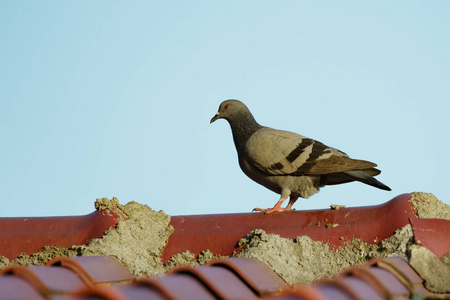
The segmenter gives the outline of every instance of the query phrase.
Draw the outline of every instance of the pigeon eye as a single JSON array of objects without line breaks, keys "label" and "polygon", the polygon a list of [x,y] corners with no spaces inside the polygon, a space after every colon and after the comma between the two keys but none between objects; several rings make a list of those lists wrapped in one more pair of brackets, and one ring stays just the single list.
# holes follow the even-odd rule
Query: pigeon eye
[{"label": "pigeon eye", "polygon": [[229,108],[229,104],[225,104],[224,108],[227,109]]}]

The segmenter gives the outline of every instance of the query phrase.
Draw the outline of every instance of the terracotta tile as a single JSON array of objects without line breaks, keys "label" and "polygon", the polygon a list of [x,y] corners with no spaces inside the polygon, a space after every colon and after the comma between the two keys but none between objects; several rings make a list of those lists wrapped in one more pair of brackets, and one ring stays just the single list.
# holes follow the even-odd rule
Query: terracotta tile
[{"label": "terracotta tile", "polygon": [[[255,293],[236,273],[229,269],[217,266],[205,266],[203,267],[183,267],[173,270],[172,274],[186,274],[195,277],[210,289],[219,299],[259,299]],[[271,269],[270,272],[274,272]]]},{"label": "terracotta tile", "polygon": [[225,259],[220,259],[211,261],[206,265],[226,268],[230,270],[240,277],[240,279],[250,286],[257,295],[262,295],[276,292],[287,287],[287,285],[271,268],[264,263],[255,259],[243,258],[229,258]]},{"label": "terracotta tile", "polygon": [[121,285],[115,286],[117,290],[118,290],[126,297],[131,300],[145,300],[149,299],[154,300],[165,300],[169,298],[164,295],[154,288],[149,285],[136,283],[137,284],[133,284]]},{"label": "terracotta tile", "polygon": [[25,280],[19,277],[12,275],[2,275],[0,278],[0,299],[15,300],[31,300],[29,299],[38,300],[45,300],[44,296],[39,293],[36,289]]},{"label": "terracotta tile", "polygon": [[218,299],[208,287],[191,275],[185,274],[171,274],[170,276],[166,276],[142,282],[156,287],[159,291],[163,290],[166,295],[170,295],[169,299],[197,300],[214,300]]},{"label": "terracotta tile", "polygon": [[318,289],[311,286],[305,285],[298,285],[291,289],[289,289],[273,295],[264,297],[264,300],[328,300]]},{"label": "terracotta tile", "polygon": [[74,273],[66,268],[58,267],[31,266],[26,268],[30,270],[49,288],[52,293],[73,293],[80,289],[86,286],[80,278]]},{"label": "terracotta tile", "polygon": [[93,286],[95,287],[90,287],[81,291],[74,296],[71,300],[130,300],[126,296],[113,286]]},{"label": "terracotta tile", "polygon": [[[337,286],[333,284],[321,284],[316,287],[324,296],[326,299],[339,300],[355,300],[349,294],[345,293],[342,289]],[[370,300],[372,299],[367,299]]]},{"label": "terracotta tile", "polygon": [[[294,293],[290,293],[288,294],[282,294],[270,296],[267,296],[262,299],[267,300],[317,300],[320,298],[306,298],[301,296]],[[328,300],[327,298],[323,298],[319,300]]]},{"label": "terracotta tile", "polygon": [[99,285],[100,284],[108,284],[127,283],[135,279],[128,269],[124,266],[115,258],[111,256],[78,256],[76,257],[62,257],[54,259],[47,264],[49,266],[60,266],[69,269],[77,274],[85,282],[89,284]]},{"label": "terracotta tile", "polygon": [[448,238],[450,235],[450,220],[440,219],[410,218],[410,222],[412,226],[414,235],[415,242],[425,247],[435,254],[439,258],[440,258],[450,251],[450,238]]},{"label": "terracotta tile", "polygon": [[[145,288],[154,291],[159,294],[164,298],[162,299],[178,299],[177,293],[174,293],[168,285],[164,282],[159,281],[158,279],[162,279],[164,277],[156,277],[158,278],[150,279],[141,279],[134,282],[134,286],[135,285],[140,288]],[[194,283],[195,286],[198,283]],[[193,287],[195,288],[193,289],[197,288],[199,287]]]},{"label": "terracotta tile", "polygon": [[[423,280],[414,270],[409,264],[406,258],[396,257],[390,257],[392,258],[387,258],[386,260],[392,262],[396,267],[398,272],[402,272],[408,279],[411,284],[414,285],[421,285],[423,284]],[[384,261],[383,259],[382,263],[378,263],[378,267],[384,268],[385,266],[385,259]]]},{"label": "terracotta tile", "polygon": [[393,275],[413,294],[419,294],[423,296],[429,295],[431,293],[424,288],[422,279],[412,268],[407,262],[406,258],[396,257],[390,257],[392,258],[380,259],[374,260],[369,262],[370,265],[376,265],[380,268],[389,271]]},{"label": "terracotta tile", "polygon": [[[269,214],[269,215],[250,213],[204,215],[172,216],[170,224],[176,229],[169,239],[161,258],[164,263],[173,255],[188,250],[197,256],[203,249],[208,249],[215,254],[229,256],[241,250],[235,245],[238,240],[256,228],[263,229],[267,234],[274,233],[286,238],[294,239],[299,236],[306,235],[315,240],[320,240],[332,247],[344,246],[353,238],[357,238],[369,244],[375,244],[379,241],[392,236],[393,232],[409,223],[409,219],[415,217],[416,212],[410,201],[412,194],[402,194],[387,202],[377,206],[357,207],[350,207],[338,210],[324,209],[291,211],[280,214]],[[318,221],[340,225],[336,227],[315,226]]]},{"label": "terracotta tile", "polygon": [[37,290],[41,295],[48,296],[57,293],[73,293],[85,286],[77,275],[69,270],[59,267],[52,268],[41,266],[32,266],[28,267],[18,266],[13,266],[3,270],[2,274],[10,274],[25,280]]},{"label": "terracotta tile", "polygon": [[0,218],[0,239],[3,243],[0,246],[0,253],[11,260],[16,258],[21,253],[31,254],[40,251],[43,246],[52,246],[68,248],[74,245],[82,245],[87,243],[94,238],[102,237],[107,229],[111,227],[115,227],[119,220],[124,217],[122,212],[115,208],[106,211],[96,211],[90,214],[81,216],[45,217],[30,217],[26,218],[22,217],[4,218]]},{"label": "terracotta tile", "polygon": [[385,270],[375,267],[359,267],[357,268],[352,268],[343,272],[343,274],[351,275],[364,280],[374,288],[377,292],[379,294],[386,298],[390,299],[394,297],[409,297],[410,293],[406,287],[393,275],[389,272]]},{"label": "terracotta tile", "polygon": [[355,277],[349,276],[346,276],[335,279],[339,283],[341,287],[345,287],[344,289],[347,291],[351,291],[350,295],[355,299],[367,299],[380,300],[384,299],[370,284],[363,280]]},{"label": "terracotta tile", "polygon": [[[2,270],[0,278],[0,299],[12,299],[91,300],[100,299],[129,300],[152,299],[158,300],[169,299],[193,299],[197,300],[210,299],[259,299],[258,296],[268,300],[329,299],[345,300],[350,299],[378,300],[383,299],[407,299],[413,294],[425,296],[432,295],[422,287],[422,280],[403,258],[394,258],[373,260],[363,267],[351,268],[340,274],[337,278],[320,282],[312,286],[289,288],[267,265],[254,259],[238,258],[223,259],[212,261],[206,266],[198,267],[180,267],[163,277],[134,281],[121,279],[134,277],[118,275],[109,276],[116,281],[105,281],[101,283],[98,279],[104,279],[106,270],[113,272],[123,267],[117,260],[106,257],[78,257],[70,259],[66,258],[52,261],[51,266],[37,266],[31,267],[15,266]],[[86,280],[97,285],[83,285],[83,281],[72,270],[85,273]],[[101,286],[102,284],[111,283],[125,283],[125,285]],[[112,262],[112,267],[104,267]]]},{"label": "terracotta tile", "polygon": [[73,295],[63,295],[55,294],[57,295],[53,295],[48,299],[53,300],[74,300],[75,298],[75,296]]},{"label": "terracotta tile", "polygon": [[391,273],[383,269],[374,267],[370,267],[369,269],[378,279],[381,282],[396,296],[408,296],[410,295],[410,291]]}]

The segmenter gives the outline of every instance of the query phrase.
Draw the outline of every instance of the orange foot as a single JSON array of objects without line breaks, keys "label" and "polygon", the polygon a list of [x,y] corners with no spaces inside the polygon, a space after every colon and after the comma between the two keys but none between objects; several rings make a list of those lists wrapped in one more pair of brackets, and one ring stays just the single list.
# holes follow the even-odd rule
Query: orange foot
[{"label": "orange foot", "polygon": [[292,210],[290,208],[286,208],[280,207],[274,206],[276,207],[266,209],[256,208],[255,208],[251,211],[256,211],[261,212],[265,214],[269,214],[274,212],[283,211],[288,211]]},{"label": "orange foot", "polygon": [[282,203],[286,200],[290,193],[290,191],[284,191],[280,199],[275,205],[273,208],[264,209],[258,208],[253,209],[253,211],[258,211],[267,214],[280,211],[288,211],[292,210],[292,207],[295,202],[298,198],[298,196],[291,196],[289,202],[289,203],[286,208],[281,207]]}]

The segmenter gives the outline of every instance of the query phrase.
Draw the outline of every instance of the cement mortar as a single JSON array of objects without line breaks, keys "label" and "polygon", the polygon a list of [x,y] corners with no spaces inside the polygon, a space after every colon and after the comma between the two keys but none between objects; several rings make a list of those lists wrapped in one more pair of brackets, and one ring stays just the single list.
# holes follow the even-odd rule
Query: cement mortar
[{"label": "cement mortar", "polygon": [[191,252],[187,250],[187,251],[173,255],[167,262],[165,265],[166,269],[166,270],[170,270],[176,267],[183,266],[194,266],[199,265],[198,261],[196,259],[196,255]]},{"label": "cement mortar", "polygon": [[429,290],[436,293],[446,293],[450,292],[450,252],[445,255],[440,259],[439,259],[430,251],[426,248],[418,245],[414,245],[411,247],[410,264],[425,282],[425,287]]},{"label": "cement mortar", "polygon": [[281,277],[288,283],[292,284],[303,283],[310,283],[323,278],[332,277],[350,266],[361,265],[373,258],[395,256],[406,256],[407,246],[412,244],[413,239],[411,226],[407,225],[400,229],[391,237],[383,241],[378,245],[373,245],[365,243],[357,239],[353,239],[350,245],[346,247],[341,247],[334,251],[330,250],[329,245],[319,241],[313,241],[309,236],[300,236],[293,240],[287,238],[283,238],[275,234],[267,234],[264,230],[260,229],[255,230],[239,241],[239,246],[243,247],[243,250],[235,256],[254,258],[263,261],[268,265]]},{"label": "cement mortar", "polygon": [[10,266],[10,262],[9,259],[3,256],[0,256],[0,270],[8,266],[9,264]]},{"label": "cement mortar", "polygon": [[[170,221],[170,216],[166,215],[162,210],[158,212],[154,211],[146,205],[142,205],[136,202],[130,202],[124,206],[118,206],[121,210],[129,219],[118,222],[116,229],[112,228],[108,229],[102,238],[92,240],[83,251],[83,255],[110,255],[115,257],[130,269],[134,275],[140,277],[140,276],[161,274],[166,272],[161,262],[160,257],[170,235],[173,231],[173,227],[169,225]],[[105,207],[104,202],[108,203],[108,199],[105,198],[97,200],[98,206]]]},{"label": "cement mortar", "polygon": [[417,192],[413,192],[412,195],[413,195],[410,201],[413,205],[417,212],[417,216],[420,218],[434,218],[450,220],[450,206],[437,199],[433,194],[429,193]]},{"label": "cement mortar", "polygon": [[164,266],[166,269],[168,271],[176,267],[187,265],[194,266],[203,265],[212,260],[222,258],[226,258],[226,256],[215,255],[208,249],[203,251],[199,254],[197,259],[194,254],[187,250],[187,251],[173,255],[167,262]]}]

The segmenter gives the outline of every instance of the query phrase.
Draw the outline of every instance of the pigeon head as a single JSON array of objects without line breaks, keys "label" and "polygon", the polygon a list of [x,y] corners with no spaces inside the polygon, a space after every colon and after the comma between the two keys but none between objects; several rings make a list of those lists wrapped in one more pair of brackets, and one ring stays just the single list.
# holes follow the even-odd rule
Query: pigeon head
[{"label": "pigeon head", "polygon": [[211,123],[219,119],[225,119],[230,122],[230,120],[233,120],[243,115],[251,115],[250,111],[249,110],[245,104],[238,100],[237,100],[229,99],[231,100],[226,100],[221,103],[217,112],[210,122]]},{"label": "pigeon head", "polygon": [[231,99],[230,100],[226,100],[221,103],[217,112],[210,122],[211,123],[219,119],[223,119],[227,120],[231,127],[234,141],[239,154],[240,149],[245,146],[245,144],[252,134],[262,127],[262,126],[257,123],[253,117],[250,111],[245,104],[240,101]]}]

